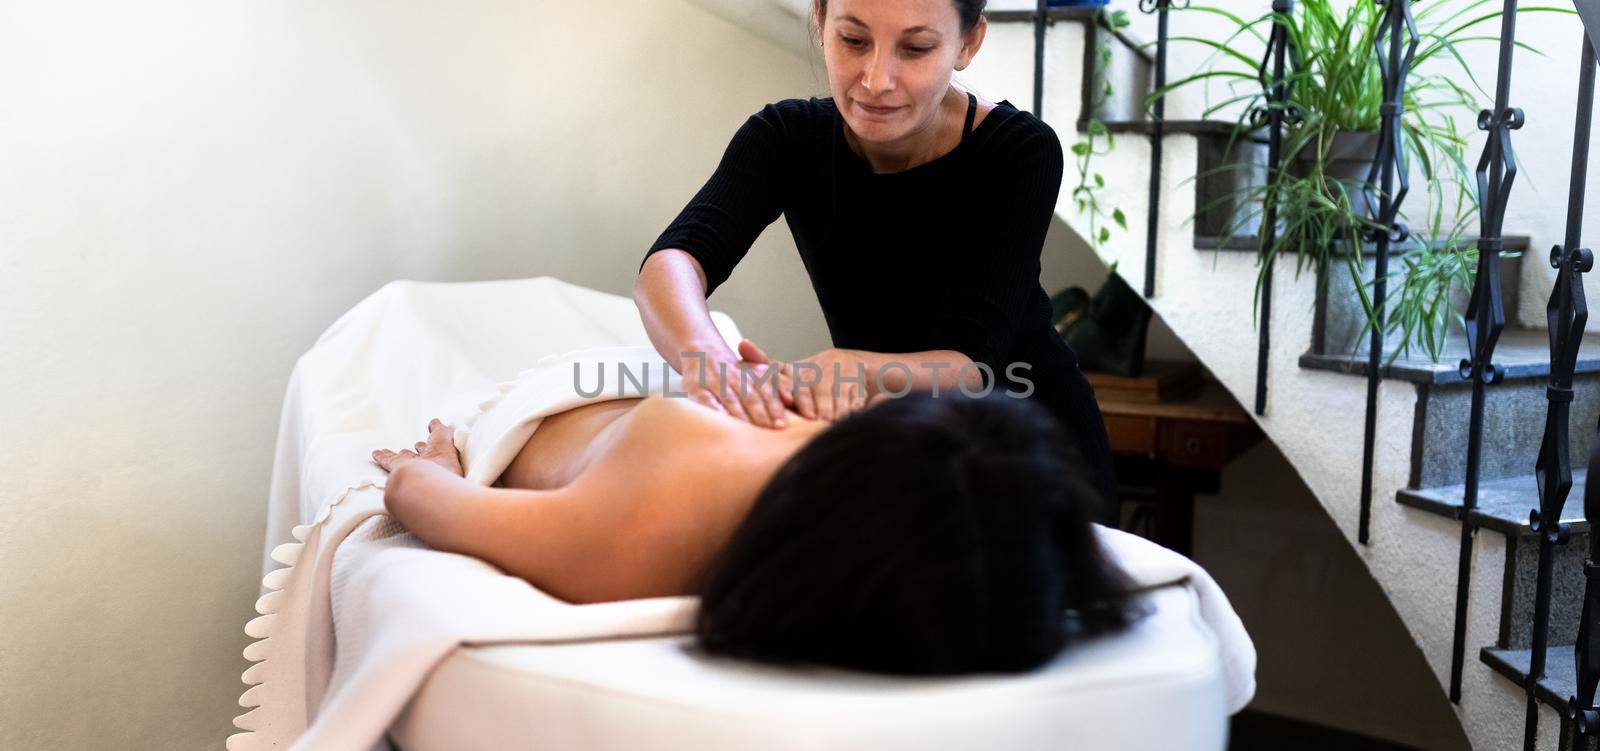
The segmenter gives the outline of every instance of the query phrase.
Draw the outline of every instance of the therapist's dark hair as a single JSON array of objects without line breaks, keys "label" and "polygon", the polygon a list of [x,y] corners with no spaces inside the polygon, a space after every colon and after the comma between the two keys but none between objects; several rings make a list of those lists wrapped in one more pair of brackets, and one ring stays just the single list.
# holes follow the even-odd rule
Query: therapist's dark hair
[{"label": "therapist's dark hair", "polygon": [[[972,30],[977,24],[987,4],[987,0],[952,0],[957,10],[960,21],[960,29],[963,34]],[[828,0],[814,0],[814,5],[817,11],[816,18],[826,19]]]},{"label": "therapist's dark hair", "polygon": [[706,653],[781,663],[813,663],[896,674],[947,674],[1026,671],[1046,663],[1073,640],[1124,628],[1132,618],[1129,579],[1101,548],[1089,519],[1103,501],[1088,478],[1090,472],[1048,412],[1029,401],[995,393],[978,399],[953,392],[917,392],[853,413],[819,434],[777,470],[702,581],[696,641]]}]

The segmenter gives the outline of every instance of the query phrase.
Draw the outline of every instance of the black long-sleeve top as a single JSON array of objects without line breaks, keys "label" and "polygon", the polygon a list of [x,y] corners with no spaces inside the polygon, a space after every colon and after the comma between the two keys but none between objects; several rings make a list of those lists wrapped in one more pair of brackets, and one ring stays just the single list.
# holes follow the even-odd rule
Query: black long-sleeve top
[{"label": "black long-sleeve top", "polygon": [[1007,378],[1010,363],[1028,363],[1015,374],[1034,382],[1035,396],[1066,420],[1083,420],[1082,405],[1069,407],[1070,378],[1081,379],[1075,356],[1051,326],[1049,300],[1039,281],[1041,251],[1063,176],[1063,154],[1056,133],[1039,119],[1002,100],[950,153],[902,172],[878,174],[847,145],[843,120],[831,98],[788,99],[764,107],[739,127],[715,172],[645,254],[676,247],[697,258],[707,277],[707,297],[729,276],[761,232],[782,213],[786,219],[821,306],[835,347],[887,353],[948,349],[990,366],[995,390],[1025,391],[1025,385]]}]

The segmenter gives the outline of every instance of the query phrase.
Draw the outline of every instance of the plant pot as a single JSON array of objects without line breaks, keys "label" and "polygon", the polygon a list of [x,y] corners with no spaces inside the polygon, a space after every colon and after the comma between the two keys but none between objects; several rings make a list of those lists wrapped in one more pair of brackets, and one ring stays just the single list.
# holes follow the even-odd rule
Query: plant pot
[{"label": "plant pot", "polygon": [[1204,238],[1243,237],[1256,235],[1260,230],[1259,199],[1250,197],[1267,182],[1267,145],[1261,133],[1253,132],[1233,138],[1212,136],[1199,138],[1199,146],[1195,212],[1192,219],[1195,236]]},{"label": "plant pot", "polygon": [[[1232,140],[1202,139],[1200,150],[1200,172],[1194,228],[1198,237],[1253,236],[1260,232],[1260,217],[1258,212],[1239,222],[1239,215],[1251,213],[1240,203],[1240,197],[1261,189],[1269,180],[1268,151],[1265,132],[1253,131],[1246,137],[1239,137]],[[1323,170],[1325,176],[1338,180],[1349,191],[1352,210],[1359,215],[1367,213],[1367,200],[1362,188],[1368,175],[1379,139],[1376,133],[1340,133],[1335,135],[1326,155]],[[1287,165],[1291,175],[1306,177],[1315,164],[1314,144],[1307,147]],[[1250,202],[1255,207],[1251,211],[1260,212],[1258,192]],[[1237,223],[1228,227],[1230,219]]]},{"label": "plant pot", "polygon": [[[1363,187],[1368,176],[1381,138],[1380,134],[1368,132],[1342,132],[1335,134],[1325,156],[1323,170],[1325,176],[1339,181],[1348,192],[1352,212],[1360,216],[1372,215]],[[1291,168],[1295,176],[1307,176],[1315,166],[1317,143],[1311,142],[1297,155]]]},{"label": "plant pot", "polygon": [[[1342,262],[1326,271],[1327,294],[1317,302],[1317,322],[1314,328],[1313,348],[1316,353],[1338,356],[1364,355],[1370,340],[1370,332],[1365,332],[1366,316],[1349,273]],[[1465,331],[1455,315],[1464,315],[1472,292],[1472,288],[1452,285],[1444,303],[1452,313],[1445,326],[1451,345],[1458,347],[1465,339]],[[1401,252],[1392,250],[1387,266],[1393,275],[1388,286],[1388,318],[1392,320],[1403,282]],[[1516,279],[1525,256],[1500,256],[1500,274],[1503,279]],[[1385,357],[1400,350],[1405,338],[1401,330],[1386,332],[1384,347]],[[1374,277],[1376,258],[1374,253],[1363,253],[1360,277],[1364,285]],[[1516,310],[1518,302],[1517,284],[1505,285],[1501,293],[1505,310]],[[1425,351],[1414,341],[1409,358],[1427,360]],[[1453,362],[1448,355],[1441,362]]]}]

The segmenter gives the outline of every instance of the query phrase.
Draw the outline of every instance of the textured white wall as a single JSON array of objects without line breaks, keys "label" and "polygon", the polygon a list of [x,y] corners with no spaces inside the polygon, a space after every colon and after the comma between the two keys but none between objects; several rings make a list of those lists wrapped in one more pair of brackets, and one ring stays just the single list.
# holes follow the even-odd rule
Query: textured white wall
[{"label": "textured white wall", "polygon": [[[294,359],[345,309],[391,279],[472,280],[548,274],[626,296],[643,251],[708,175],[738,124],[768,101],[816,93],[817,80],[793,56],[692,5],[674,0],[620,3],[244,0],[6,2],[0,2],[0,388],[5,447],[0,456],[0,705],[0,749],[215,749],[233,731],[245,634],[258,586],[265,496],[282,394]],[[786,230],[765,235],[719,305],[784,357],[825,346],[825,331]]]}]

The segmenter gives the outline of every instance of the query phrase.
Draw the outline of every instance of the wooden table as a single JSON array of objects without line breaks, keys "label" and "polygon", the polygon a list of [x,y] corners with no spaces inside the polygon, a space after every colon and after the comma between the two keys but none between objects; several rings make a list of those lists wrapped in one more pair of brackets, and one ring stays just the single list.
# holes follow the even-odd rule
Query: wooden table
[{"label": "wooden table", "polygon": [[[1192,554],[1194,501],[1197,493],[1216,494],[1220,489],[1221,469],[1263,437],[1248,413],[1217,382],[1193,377],[1199,383],[1157,397],[1153,381],[1171,375],[1173,366],[1181,370],[1199,365],[1151,363],[1151,379],[1129,379],[1084,372],[1097,394],[1115,463],[1123,529],[1138,532],[1142,526],[1146,537],[1187,556]],[[1136,380],[1150,380],[1148,392],[1139,395]]]}]

